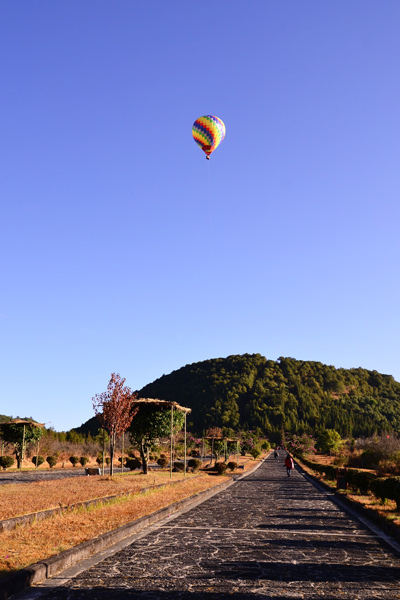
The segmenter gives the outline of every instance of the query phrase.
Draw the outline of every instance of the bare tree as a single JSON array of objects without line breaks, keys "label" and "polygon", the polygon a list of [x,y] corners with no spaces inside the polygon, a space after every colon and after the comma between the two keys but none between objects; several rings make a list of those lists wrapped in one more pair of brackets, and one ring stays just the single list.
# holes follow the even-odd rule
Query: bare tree
[{"label": "bare tree", "polygon": [[94,411],[102,426],[108,433],[110,437],[110,474],[113,475],[113,463],[116,440],[125,432],[130,425],[136,410],[132,411],[132,400],[136,397],[128,386],[123,386],[126,380],[116,373],[112,373],[107,387],[107,391],[100,394],[96,394],[92,399]]}]

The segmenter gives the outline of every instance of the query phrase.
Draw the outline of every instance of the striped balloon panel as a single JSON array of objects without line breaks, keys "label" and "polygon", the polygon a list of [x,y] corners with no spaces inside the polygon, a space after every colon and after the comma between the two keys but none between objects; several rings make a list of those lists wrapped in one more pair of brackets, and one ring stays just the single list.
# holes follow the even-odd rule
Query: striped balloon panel
[{"label": "striped balloon panel", "polygon": [[192,129],[192,134],[195,141],[207,154],[211,154],[222,141],[224,139],[226,130],[225,126],[221,119],[211,115],[207,115],[199,118],[194,122]]}]

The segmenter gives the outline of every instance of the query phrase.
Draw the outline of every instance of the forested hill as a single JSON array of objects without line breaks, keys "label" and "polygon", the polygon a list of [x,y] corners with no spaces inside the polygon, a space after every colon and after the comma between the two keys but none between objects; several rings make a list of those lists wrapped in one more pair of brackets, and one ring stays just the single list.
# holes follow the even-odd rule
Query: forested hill
[{"label": "forested hill", "polygon": [[313,433],[324,428],[336,429],[342,436],[369,436],[375,432],[388,431],[400,432],[400,384],[391,376],[360,368],[340,369],[317,362],[295,360],[291,358],[280,358],[276,361],[269,360],[258,354],[244,354],[209,360],[185,366],[147,385],[139,391],[139,396],[173,400],[184,406],[192,408],[190,429],[199,433],[211,426],[239,429],[253,429],[274,439],[279,436],[281,431]]}]

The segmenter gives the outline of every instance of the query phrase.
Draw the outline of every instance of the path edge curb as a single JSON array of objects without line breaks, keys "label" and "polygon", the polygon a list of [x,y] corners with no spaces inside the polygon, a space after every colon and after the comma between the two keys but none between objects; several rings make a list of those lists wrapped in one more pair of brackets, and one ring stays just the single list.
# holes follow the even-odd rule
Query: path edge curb
[{"label": "path edge curb", "polygon": [[112,530],[49,558],[24,568],[0,580],[0,600],[6,600],[29,587],[53,576],[63,570],[90,556],[106,549],[125,538],[148,527],[177,512],[192,505],[200,503],[223,491],[235,483],[251,474],[264,463],[265,458],[238,478],[231,477],[228,481],[222,482],[216,486],[190,496],[150,514]]}]

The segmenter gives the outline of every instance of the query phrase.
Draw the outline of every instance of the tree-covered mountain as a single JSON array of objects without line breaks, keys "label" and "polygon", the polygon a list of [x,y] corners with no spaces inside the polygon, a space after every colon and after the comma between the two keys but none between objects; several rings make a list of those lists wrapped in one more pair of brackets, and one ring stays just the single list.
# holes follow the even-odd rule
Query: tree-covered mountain
[{"label": "tree-covered mountain", "polygon": [[139,391],[139,396],[172,400],[192,409],[190,428],[199,433],[211,426],[235,429],[251,429],[275,439],[283,432],[314,433],[324,428],[335,429],[343,436],[369,436],[376,432],[389,431],[400,433],[400,384],[391,376],[360,368],[340,369],[317,362],[305,361],[282,357],[275,361],[269,360],[258,354],[245,354],[203,361],[185,366],[148,384]]}]

